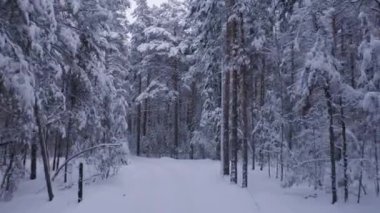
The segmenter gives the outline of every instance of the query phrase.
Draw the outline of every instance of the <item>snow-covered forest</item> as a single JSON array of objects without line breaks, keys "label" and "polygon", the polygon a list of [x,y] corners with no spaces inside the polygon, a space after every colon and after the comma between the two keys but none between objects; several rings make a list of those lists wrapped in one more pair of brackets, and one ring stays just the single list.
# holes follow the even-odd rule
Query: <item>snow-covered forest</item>
[{"label": "snow-covered forest", "polygon": [[[200,197],[205,202],[233,202],[229,199],[240,199],[241,212],[272,212],[259,209],[261,199],[275,206],[276,200],[265,200],[262,193],[285,194],[299,193],[309,202],[302,211],[318,210],[319,205],[327,205],[326,209],[317,212],[349,212],[347,206],[354,204],[353,212],[374,213],[380,210],[380,0],[169,0],[159,5],[151,5],[149,0],[0,0],[0,212],[13,213],[10,207],[19,199],[18,205],[28,204],[27,193],[42,194],[52,203],[57,202],[64,208],[59,196],[65,197],[70,190],[77,190],[78,168],[84,168],[84,192],[87,186],[96,193],[96,184],[119,183],[123,179],[127,197],[132,199],[136,184],[147,184],[149,176],[161,184],[159,193],[182,184],[172,177],[172,185],[160,175],[183,169],[183,178],[191,195],[191,182],[202,183],[203,190],[218,191]],[[200,204],[191,210],[156,208],[132,209],[133,213],[216,212],[216,208],[203,209]],[[253,210],[249,211],[241,205],[245,199],[251,199]],[[77,212],[101,212],[93,206]],[[176,196],[166,196],[170,202],[176,203]],[[40,195],[39,204],[50,203]],[[114,199],[112,190],[104,199]],[[217,200],[224,193],[232,193],[221,200]],[[150,206],[143,195],[140,202]],[[331,204],[339,205],[338,209],[330,210]],[[227,211],[221,204],[219,213]],[[152,190],[145,185],[140,190]],[[273,184],[280,187],[272,192]],[[253,198],[243,193],[246,189]],[[154,205],[164,205],[156,200]],[[142,178],[134,179],[133,173]],[[184,176],[194,176],[196,180]]]}]

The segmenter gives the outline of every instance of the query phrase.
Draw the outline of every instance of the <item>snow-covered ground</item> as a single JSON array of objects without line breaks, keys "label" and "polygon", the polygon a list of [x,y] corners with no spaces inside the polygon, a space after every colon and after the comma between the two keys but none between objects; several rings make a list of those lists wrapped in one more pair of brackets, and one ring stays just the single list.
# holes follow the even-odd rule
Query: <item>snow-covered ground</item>
[{"label": "snow-covered ground", "polygon": [[118,176],[101,183],[96,183],[84,187],[84,202],[77,204],[76,187],[69,189],[55,191],[55,198],[53,202],[47,202],[46,191],[33,181],[22,184],[13,201],[0,203],[0,213],[7,213],[146,213],[251,213],[255,212],[262,213],[356,213],[378,213],[380,208],[380,199],[364,197],[362,204],[338,204],[333,206],[329,204],[330,196],[322,192],[315,198],[304,198],[316,193],[309,188],[301,188],[283,189],[277,180],[268,179],[265,172],[250,173],[250,188],[247,190],[231,184],[219,175],[219,162],[207,160],[193,161],[185,160],[133,158],[128,166],[122,168]]}]

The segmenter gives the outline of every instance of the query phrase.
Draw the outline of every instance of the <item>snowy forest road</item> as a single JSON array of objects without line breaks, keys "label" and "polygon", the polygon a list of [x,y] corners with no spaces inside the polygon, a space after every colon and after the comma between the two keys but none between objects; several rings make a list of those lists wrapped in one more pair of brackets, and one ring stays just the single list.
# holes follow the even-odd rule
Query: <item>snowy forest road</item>
[{"label": "snowy forest road", "polygon": [[[248,191],[242,189],[236,186],[230,184],[221,177],[218,170],[219,166],[218,162],[208,161],[193,161],[175,160],[166,158],[160,159],[156,159],[134,158],[129,166],[123,168],[113,184],[115,188],[102,190],[101,193],[87,195],[87,201],[83,202],[81,207],[74,212],[81,212],[102,213],[106,212],[119,213],[129,213],[127,212],[139,213],[228,213],[234,212],[241,213],[251,213],[256,208]],[[101,203],[101,206],[95,205]]]},{"label": "snowy forest road", "polygon": [[[121,168],[118,175],[107,180],[84,186],[84,199],[81,203],[77,204],[77,173],[73,173],[72,185],[70,189],[60,187],[56,184],[56,199],[51,202],[47,201],[45,191],[40,188],[40,184],[30,181],[21,186],[16,197],[10,202],[0,202],[0,213],[26,213],[25,208],[31,213],[174,213],[303,213],[320,213],[324,212],[335,213],[377,213],[380,206],[375,197],[363,199],[364,205],[357,205],[355,201],[345,204],[341,202],[334,205],[330,205],[330,195],[323,191],[313,191],[309,186],[301,186],[289,188],[282,188],[279,181],[272,176],[269,180],[267,171],[250,171],[249,180],[249,188],[245,189],[230,183],[228,179],[224,179],[220,174],[220,162],[208,160],[176,160],[167,158],[155,159],[132,157],[129,165]],[[35,181],[43,181],[42,177]]]}]

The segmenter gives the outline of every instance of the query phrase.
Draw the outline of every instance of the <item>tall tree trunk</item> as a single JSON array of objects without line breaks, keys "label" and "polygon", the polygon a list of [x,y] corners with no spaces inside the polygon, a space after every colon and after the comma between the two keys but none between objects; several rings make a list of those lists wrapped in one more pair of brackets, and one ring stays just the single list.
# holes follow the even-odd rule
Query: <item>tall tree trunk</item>
[{"label": "tall tree trunk", "polygon": [[281,127],[281,136],[280,153],[280,178],[281,182],[283,181],[284,177],[284,166],[283,151],[284,135],[284,124],[282,124]]},{"label": "tall tree trunk", "polygon": [[38,133],[40,148],[43,161],[44,170],[45,178],[49,200],[50,201],[52,201],[54,197],[52,187],[50,173],[49,166],[48,153],[47,155],[46,145],[45,141],[47,136],[46,127],[42,124],[40,119],[39,108],[36,101],[35,106],[35,113],[36,121],[38,129]]},{"label": "tall tree trunk", "polygon": [[331,21],[332,26],[333,42],[332,55],[335,57],[337,54],[337,35],[338,31],[337,27],[336,18],[337,18],[335,14],[332,17],[332,23]]},{"label": "tall tree trunk", "polygon": [[[328,108],[330,121],[330,125],[329,129],[330,133],[330,144],[331,164],[331,168],[332,190],[332,204],[333,204],[338,201],[337,200],[336,177],[336,168],[335,161],[336,163],[335,144],[335,140],[333,126],[333,118],[332,99],[330,91],[330,85],[328,85],[329,88],[327,89],[325,93],[328,100]],[[338,50],[337,41],[337,35],[338,31],[337,24],[337,15],[333,13],[332,20],[332,28],[333,40],[332,55],[333,57],[337,57],[337,48]],[[341,122],[344,147],[346,144],[345,125],[343,115],[344,117],[344,114],[342,106],[342,99],[340,99],[341,111]],[[348,191],[346,192],[348,186],[346,184],[345,187],[345,199],[346,201],[346,195],[348,200]],[[344,150],[344,160],[344,164],[347,163],[346,150]],[[345,172],[345,178],[344,176],[345,179],[347,174],[346,174]]]},{"label": "tall tree trunk", "polygon": [[365,153],[365,144],[366,140],[364,139],[362,140],[361,153],[360,170],[359,180],[358,193],[357,199],[357,203],[360,203],[361,195],[363,187],[363,170],[364,164],[363,164]]},{"label": "tall tree trunk", "polygon": [[331,180],[332,200],[332,204],[335,204],[337,201],[337,195],[336,176],[336,172],[335,153],[335,142],[333,124],[333,112],[332,99],[330,91],[330,86],[325,87],[325,95],[327,104],[329,119],[329,133],[330,149],[330,153],[331,173]]},{"label": "tall tree trunk", "polygon": [[343,166],[344,180],[343,178],[344,184],[344,199],[346,203],[348,200],[348,176],[347,172],[348,168],[347,146],[346,133],[346,127],[344,115],[343,101],[341,96],[340,99],[341,117],[342,136],[343,138],[343,146],[342,150],[343,160]]},{"label": "tall tree trunk", "polygon": [[9,159],[9,163],[6,170],[5,169],[4,175],[1,182],[0,187],[0,189],[4,189],[5,187],[5,191],[9,191],[10,189],[10,181],[12,174],[14,158],[15,158],[14,149],[15,148],[12,148]]},{"label": "tall tree trunk", "polygon": [[32,180],[36,179],[37,175],[37,148],[36,139],[34,136],[33,139],[31,146],[31,167],[30,165],[31,169],[30,178]]},{"label": "tall tree trunk", "polygon": [[28,144],[24,144],[23,157],[23,164],[24,168],[26,165],[26,161],[28,152],[28,148],[29,148]]},{"label": "tall tree trunk", "polygon": [[[66,109],[68,113],[67,120],[65,143],[65,159],[67,160],[69,157],[70,150],[72,143],[71,138],[72,140],[72,135],[73,115],[74,117],[72,110],[75,102],[75,98],[73,95],[73,90],[72,86],[73,78],[72,71],[76,66],[73,59],[72,61],[71,67],[68,72],[68,73],[64,72],[62,77],[63,81],[63,87],[65,96],[67,101],[66,102]],[[68,182],[67,181],[68,166],[69,165],[65,164],[64,169],[64,183]],[[63,143],[62,146],[64,146]]]},{"label": "tall tree trunk", "polygon": [[2,146],[4,147],[3,150],[3,160],[2,165],[7,165],[7,145]]},{"label": "tall tree trunk", "polygon": [[231,152],[230,156],[231,168],[231,182],[233,183],[237,183],[237,167],[238,139],[238,109],[237,105],[238,100],[237,95],[238,97],[238,75],[237,71],[232,71],[231,74],[231,92],[230,113],[230,140],[229,138]]},{"label": "tall tree trunk", "polygon": [[[67,161],[69,157],[71,142],[71,134],[72,124],[72,120],[73,119],[69,118],[69,121],[67,129],[67,134],[65,139],[66,143],[65,154],[65,161]],[[65,164],[64,169],[64,183],[68,182],[67,181],[68,166],[69,165]]]},{"label": "tall tree trunk", "polygon": [[271,161],[270,150],[268,149],[267,157],[268,159],[268,175],[270,179],[271,177]]},{"label": "tall tree trunk", "polygon": [[173,82],[173,87],[176,92],[177,92],[177,96],[175,100],[174,107],[174,122],[173,120],[174,128],[174,154],[177,158],[178,157],[179,139],[179,114],[180,106],[179,102],[180,98],[179,83],[178,64],[177,59],[174,59],[174,63]]},{"label": "tall tree trunk", "polygon": [[[136,128],[136,155],[139,156],[140,156],[141,148],[141,104],[139,103],[137,103],[137,107]],[[142,79],[141,74],[139,74],[138,79],[138,91],[140,95],[142,91]]]},{"label": "tall tree trunk", "polygon": [[278,179],[279,177],[279,156],[276,152],[276,174],[275,178]]},{"label": "tall tree trunk", "polygon": [[222,141],[221,139],[222,145],[222,163],[223,175],[229,175],[230,173],[230,169],[229,160],[230,162],[229,155],[229,109],[230,89],[229,91],[230,85],[230,76],[229,72],[225,71],[223,73],[223,94],[222,98],[223,106],[222,129]]},{"label": "tall tree trunk", "polygon": [[188,105],[187,112],[187,125],[190,133],[193,133],[195,129],[195,125],[194,118],[196,109],[197,99],[197,94],[196,81],[194,80],[191,84],[191,96],[190,101]]},{"label": "tall tree trunk", "polygon": [[[281,92],[280,90],[281,98],[281,119],[282,117],[283,121],[281,121],[281,132],[280,151],[280,178],[281,182],[283,181],[284,171],[284,161],[283,157],[284,145],[284,120],[286,119],[284,115],[285,108],[284,104],[285,106],[284,87],[284,83],[281,74],[281,72],[279,72],[279,77],[280,85]],[[292,48],[294,48],[293,46]]]},{"label": "tall tree trunk", "polygon": [[[189,133],[190,133],[189,142],[190,143],[194,133],[195,127],[195,122],[194,117],[196,109],[197,97],[196,81],[194,80],[191,84],[191,96],[190,101],[187,108],[187,125]],[[190,157],[192,159],[194,159],[194,144],[190,144]]]},{"label": "tall tree trunk", "polygon": [[374,129],[374,144],[375,160],[375,164],[376,178],[375,182],[376,186],[376,195],[379,196],[380,194],[380,183],[379,164],[378,148],[377,135],[377,129]]},{"label": "tall tree trunk", "polygon": [[[148,116],[149,110],[149,99],[145,99],[144,102],[144,107],[143,118],[143,122],[142,127],[143,127],[142,131],[142,135],[145,136],[147,135]],[[149,87],[150,81],[150,75],[149,73],[147,74],[146,87]]]},{"label": "tall tree trunk", "polygon": [[133,123],[132,119],[133,121],[133,116],[130,114],[128,114],[127,119],[128,126],[128,130],[127,130],[129,134],[132,134],[133,132]]},{"label": "tall tree trunk", "polygon": [[247,90],[246,79],[243,73],[242,72],[242,76],[240,77],[242,89],[241,94],[241,105],[242,131],[243,135],[242,142],[242,153],[243,157],[242,170],[242,187],[245,188],[248,186],[248,140],[249,136],[248,129],[248,109],[247,94],[248,96]]},{"label": "tall tree trunk", "polygon": [[252,163],[251,167],[252,165],[252,170],[255,170],[256,168],[256,143],[253,135],[251,136],[252,140],[251,144],[252,148],[252,154],[251,161],[252,159]]},{"label": "tall tree trunk", "polygon": [[[319,177],[318,168],[319,164],[318,166],[318,161],[315,161],[314,164],[314,189],[317,190],[319,185]],[[316,144],[315,127],[311,127],[313,128],[312,132],[313,138],[313,158],[316,159],[318,158],[317,152],[318,152]]]},{"label": "tall tree trunk", "polygon": [[238,15],[235,10],[236,2],[235,0],[225,0],[226,10],[228,14],[227,25],[226,29],[227,35],[226,39],[227,43],[227,61],[229,61],[228,70],[230,73],[230,106],[229,137],[230,159],[230,181],[233,183],[237,183],[237,169],[238,137],[238,82],[239,84],[238,76],[238,72],[231,62],[237,60],[237,55],[239,50],[238,25]]},{"label": "tall tree trunk", "polygon": [[178,157],[179,140],[179,101],[177,100],[175,101],[174,112],[174,143],[175,149],[174,154]]},{"label": "tall tree trunk", "polygon": [[51,170],[50,163],[50,158],[51,160],[50,156],[48,144],[48,142],[50,139],[50,132],[46,127],[46,130],[44,134],[45,138],[44,139],[44,143],[46,152],[47,160],[48,169],[49,171]]},{"label": "tall tree trunk", "polygon": [[[288,118],[289,124],[288,122],[289,128],[287,137],[288,139],[288,149],[291,150],[293,149],[293,122],[294,118],[293,109],[291,106],[290,110],[288,109],[287,108],[287,113],[289,113],[289,120]],[[296,68],[295,63],[295,50],[294,43],[292,43],[291,48],[291,85],[293,86],[295,83]]]},{"label": "tall tree trunk", "polygon": [[54,151],[53,160],[53,164],[52,169],[54,172],[55,168],[57,159],[58,151],[58,138],[57,140],[58,136],[58,133],[56,133],[55,136]]},{"label": "tall tree trunk", "polygon": [[79,172],[78,187],[78,203],[80,203],[83,199],[83,165],[82,161],[79,165]]},{"label": "tall tree trunk", "polygon": [[[245,63],[240,66],[239,78],[240,82],[240,90],[239,94],[240,104],[240,108],[242,139],[242,161],[243,159],[242,168],[242,187],[247,189],[248,185],[248,149],[249,127],[249,116],[248,112],[249,108],[248,97],[248,92],[249,84],[248,80],[250,80]],[[240,13],[240,45],[242,49],[245,44],[244,20],[242,13]]]},{"label": "tall tree trunk", "polygon": [[263,149],[264,148],[260,147],[259,155],[260,167],[260,171],[263,171],[264,167],[264,156]]},{"label": "tall tree trunk", "polygon": [[[255,112],[255,107],[257,106],[258,86],[258,78],[257,78],[253,80],[253,74],[252,76],[252,82],[254,82],[253,89],[253,99],[251,107],[251,119],[252,125],[250,126],[254,127],[256,126],[255,123],[255,117],[256,119]],[[255,135],[253,132],[251,135],[252,157],[252,159],[251,157],[252,163],[252,170],[255,170],[256,168],[256,146]],[[253,60],[254,59],[250,60],[253,61]]]},{"label": "tall tree trunk", "polygon": [[[264,56],[263,55],[261,59],[262,61],[262,70],[260,74],[260,116],[263,116],[262,109],[264,107],[265,103],[265,97],[266,91],[265,93],[266,87],[265,83],[266,65],[266,60]],[[264,165],[264,158],[265,160],[264,151],[265,146],[264,148],[265,141],[261,141],[260,152],[259,150],[260,164],[260,171],[263,171]]]},{"label": "tall tree trunk", "polygon": [[55,168],[58,168],[60,164],[59,161],[60,163],[60,158],[62,154],[61,151],[61,147],[62,139],[61,135],[59,135],[58,140],[57,155],[56,163]]}]

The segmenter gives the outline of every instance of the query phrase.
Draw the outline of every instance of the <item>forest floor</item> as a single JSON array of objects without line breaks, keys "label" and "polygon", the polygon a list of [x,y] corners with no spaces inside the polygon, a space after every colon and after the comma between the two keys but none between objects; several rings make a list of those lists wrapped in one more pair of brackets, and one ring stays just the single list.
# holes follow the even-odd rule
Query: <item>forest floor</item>
[{"label": "forest floor", "polygon": [[[316,192],[307,187],[296,187],[288,189],[282,188],[278,180],[268,178],[268,173],[256,171],[250,174],[249,186],[248,190],[229,183],[227,179],[220,177],[219,162],[207,160],[175,160],[167,158],[158,159],[132,158],[130,164],[122,168],[117,176],[100,183],[92,183],[84,188],[84,199],[81,204],[77,203],[76,185],[68,189],[55,190],[55,197],[53,202],[47,202],[45,189],[34,181],[23,183],[12,201],[0,203],[0,213],[7,213],[230,213],[234,212],[239,213],[328,213],[378,213],[380,208],[380,198],[368,196],[364,197],[360,205],[354,203],[330,205],[330,196],[324,192]],[[43,181],[42,177],[35,181]]]}]

